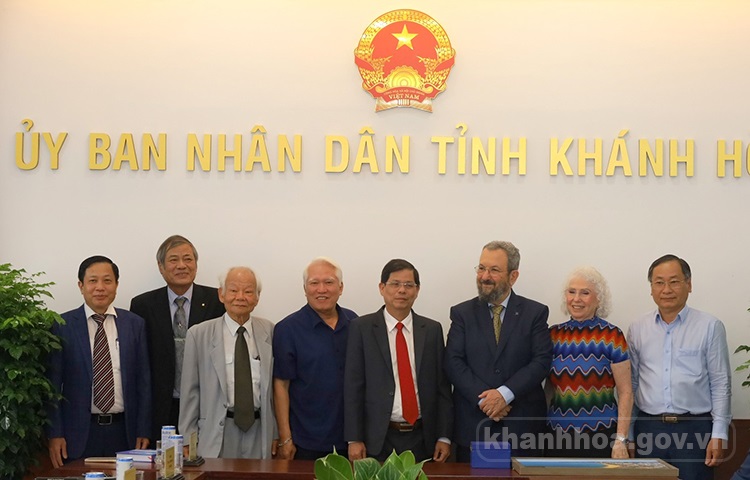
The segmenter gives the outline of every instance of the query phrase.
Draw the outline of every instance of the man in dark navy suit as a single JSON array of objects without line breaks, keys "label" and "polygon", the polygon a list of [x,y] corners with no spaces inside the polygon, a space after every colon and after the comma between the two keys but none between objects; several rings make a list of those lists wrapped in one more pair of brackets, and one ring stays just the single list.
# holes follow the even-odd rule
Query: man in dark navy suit
[{"label": "man in dark navy suit", "polygon": [[483,248],[479,263],[476,268],[478,296],[452,307],[450,313],[451,323],[446,346],[446,373],[454,386],[455,426],[455,439],[458,444],[457,457],[458,462],[469,462],[471,441],[511,441],[514,456],[537,456],[541,453],[540,436],[544,432],[546,417],[546,402],[541,383],[549,373],[552,357],[552,347],[547,322],[549,310],[547,306],[515,294],[511,289],[519,275],[520,252],[511,242],[492,241]]},{"label": "man in dark navy suit", "polygon": [[48,432],[50,457],[54,467],[60,467],[64,461],[93,456],[114,456],[115,452],[135,448],[147,448],[150,423],[150,375],[145,326],[141,317],[113,306],[119,279],[119,269],[108,257],[94,256],[82,261],[78,273],[78,284],[85,303],[77,309],[61,314],[66,324],[53,326],[53,332],[61,338],[62,349],[52,355],[48,375],[53,385],[62,395],[62,399],[50,407]]},{"label": "man in dark navy suit", "polygon": [[220,302],[216,288],[199,285],[194,283],[197,272],[198,253],[193,244],[184,236],[174,235],[166,239],[158,249],[156,257],[159,270],[167,285],[139,295],[131,300],[130,310],[145,319],[152,373],[153,418],[151,440],[159,439],[162,425],[178,426],[180,386],[185,337],[188,328],[206,320],[222,316],[225,311],[224,305]]}]

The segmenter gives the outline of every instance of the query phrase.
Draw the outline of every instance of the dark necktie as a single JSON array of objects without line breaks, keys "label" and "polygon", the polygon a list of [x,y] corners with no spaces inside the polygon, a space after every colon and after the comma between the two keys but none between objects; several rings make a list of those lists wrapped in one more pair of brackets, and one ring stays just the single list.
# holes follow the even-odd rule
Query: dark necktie
[{"label": "dark necktie", "polygon": [[187,320],[184,305],[187,300],[185,297],[179,297],[174,300],[177,307],[175,312],[173,324],[173,330],[175,342],[175,389],[179,392],[181,383],[182,365],[183,361],[185,340],[187,329]]},{"label": "dark necktie", "polygon": [[106,315],[94,314],[92,317],[97,324],[97,328],[95,333],[93,353],[93,404],[103,413],[107,413],[113,406],[115,401],[114,380],[112,362],[106,333],[103,326]]},{"label": "dark necktie", "polygon": [[234,410],[234,422],[241,430],[246,432],[255,423],[254,412],[254,403],[253,382],[248,348],[244,333],[246,330],[244,326],[240,326],[237,331],[237,337],[235,345],[234,366],[235,387]]},{"label": "dark necktie", "polygon": [[406,421],[413,425],[415,424],[418,418],[418,407],[414,384],[407,345],[405,337],[402,331],[403,327],[402,321],[397,323],[396,343],[397,363],[402,404],[403,416]]}]

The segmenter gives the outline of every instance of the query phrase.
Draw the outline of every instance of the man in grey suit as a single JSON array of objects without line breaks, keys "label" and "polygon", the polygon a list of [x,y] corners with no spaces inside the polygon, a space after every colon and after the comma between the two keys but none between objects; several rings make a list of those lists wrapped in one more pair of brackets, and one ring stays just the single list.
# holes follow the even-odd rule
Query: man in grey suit
[{"label": "man in grey suit", "polygon": [[348,449],[349,459],[354,460],[370,456],[382,461],[395,450],[398,454],[408,449],[413,452],[417,460],[431,459],[443,463],[450,454],[450,438],[452,431],[452,405],[450,387],[443,370],[444,339],[441,325],[437,322],[413,313],[412,307],[418,295],[420,284],[418,270],[406,260],[395,259],[388,262],[383,269],[379,288],[386,305],[376,312],[351,321],[347,350],[344,387],[345,437],[349,444]]},{"label": "man in grey suit", "polygon": [[216,288],[194,284],[198,266],[198,252],[188,239],[179,235],[171,235],[157,249],[157,266],[167,285],[158,289],[140,294],[131,300],[130,311],[145,319],[151,369],[152,413],[151,438],[154,442],[160,437],[162,425],[177,425],[179,420],[179,397],[185,337],[188,328],[209,319],[224,315],[224,306],[219,300]]},{"label": "man in grey suit", "polygon": [[180,430],[186,437],[196,430],[199,436],[198,455],[210,458],[270,458],[272,442],[277,432],[271,397],[272,345],[273,324],[267,320],[250,315],[259,301],[261,285],[254,272],[249,267],[233,267],[221,278],[219,296],[225,306],[227,314],[195,326],[187,331],[180,400]]}]

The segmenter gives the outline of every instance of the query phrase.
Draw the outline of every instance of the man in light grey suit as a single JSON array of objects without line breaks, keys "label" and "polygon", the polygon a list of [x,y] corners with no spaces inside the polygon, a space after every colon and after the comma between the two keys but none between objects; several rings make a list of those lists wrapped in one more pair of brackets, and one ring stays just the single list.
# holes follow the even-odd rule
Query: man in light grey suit
[{"label": "man in light grey suit", "polygon": [[201,323],[188,330],[185,346],[180,402],[179,430],[186,437],[198,430],[199,440],[198,455],[209,458],[270,458],[273,439],[278,435],[271,399],[272,345],[273,324],[267,320],[250,315],[259,301],[261,285],[251,268],[233,266],[220,280],[219,298],[226,308],[226,315]]}]

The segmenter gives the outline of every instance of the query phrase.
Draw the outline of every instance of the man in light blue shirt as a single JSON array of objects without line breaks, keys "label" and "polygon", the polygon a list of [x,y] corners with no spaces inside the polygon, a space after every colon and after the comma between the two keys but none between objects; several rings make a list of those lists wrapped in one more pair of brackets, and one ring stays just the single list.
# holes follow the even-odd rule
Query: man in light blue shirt
[{"label": "man in light blue shirt", "polygon": [[731,416],[730,409],[731,391],[730,370],[725,328],[721,321],[709,314],[687,307],[686,302],[692,288],[690,268],[686,261],[674,255],[664,255],[652,263],[648,271],[648,279],[651,285],[651,295],[658,307],[656,311],[644,315],[631,326],[628,333],[628,344],[631,356],[633,389],[636,405],[640,411],[635,422],[636,453],[643,457],[662,458],[680,469],[679,477],[684,480],[713,480],[713,468],[722,461]]}]

